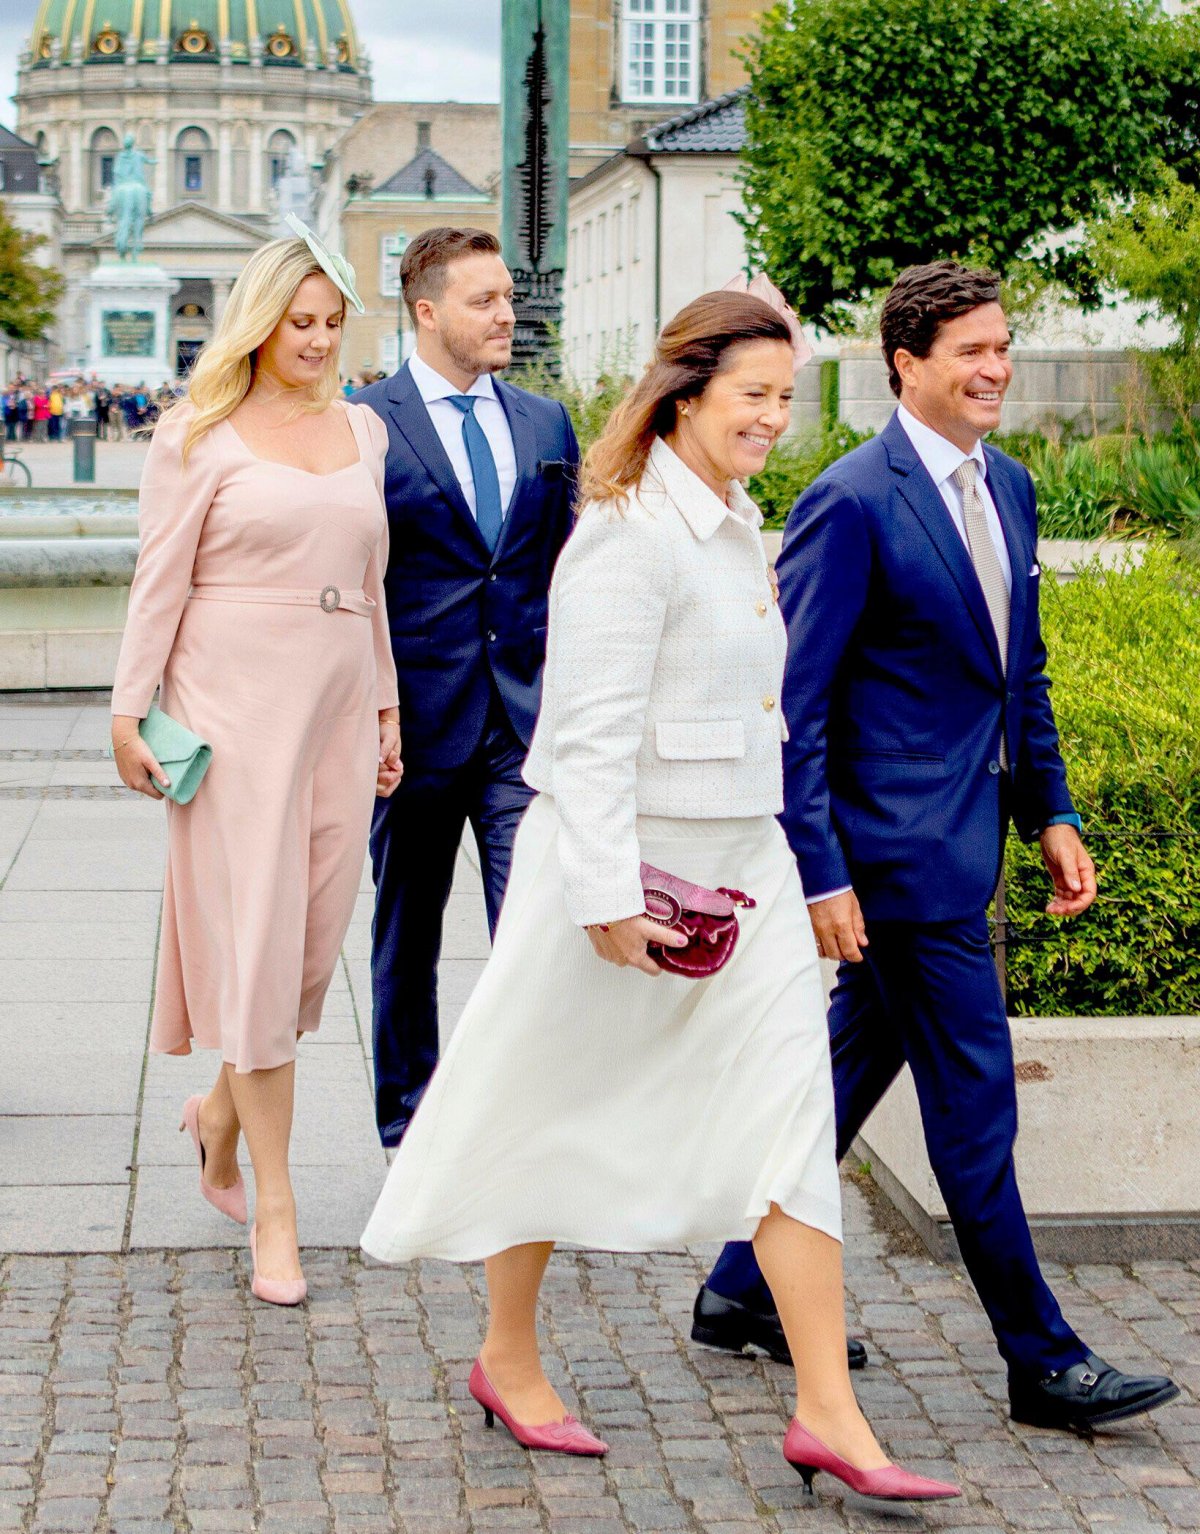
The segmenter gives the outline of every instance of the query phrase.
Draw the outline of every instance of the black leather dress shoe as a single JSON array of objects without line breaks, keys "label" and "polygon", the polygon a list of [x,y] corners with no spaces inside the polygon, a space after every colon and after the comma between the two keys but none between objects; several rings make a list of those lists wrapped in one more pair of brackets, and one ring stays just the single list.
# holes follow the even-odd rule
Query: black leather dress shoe
[{"label": "black leather dress shoe", "polygon": [[1091,1352],[1083,1362],[1038,1381],[1009,1375],[1010,1414],[1013,1420],[1027,1424],[1086,1433],[1099,1426],[1150,1411],[1175,1399],[1180,1394],[1178,1387],[1166,1376],[1133,1376],[1117,1370]]},{"label": "black leather dress shoe", "polygon": [[[791,1364],[791,1354],[777,1313],[758,1311],[718,1295],[705,1286],[701,1286],[694,1306],[691,1338],[695,1342],[741,1354],[749,1344],[759,1348],[777,1362]],[[865,1345],[856,1339],[847,1339],[848,1364],[850,1369],[863,1369],[868,1362]]]}]

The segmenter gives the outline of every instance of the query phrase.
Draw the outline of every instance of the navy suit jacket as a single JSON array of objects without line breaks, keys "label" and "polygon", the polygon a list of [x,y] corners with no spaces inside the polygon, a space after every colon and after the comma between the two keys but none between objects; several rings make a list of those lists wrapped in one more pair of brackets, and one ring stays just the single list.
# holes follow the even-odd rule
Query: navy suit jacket
[{"label": "navy suit jacket", "polygon": [[572,501],[579,450],[565,407],[494,379],[512,433],[518,476],[495,551],[488,550],[406,363],[399,372],[354,394],[354,402],[371,407],[385,422],[390,436],[384,477],[390,541],[385,593],[399,685],[403,758],[408,773],[457,767],[467,760],[482,738],[493,683],[518,738],[529,746],[539,706],[546,637],[548,589],[555,561],[573,525]]},{"label": "navy suit jacket", "polygon": [[[966,547],[938,491],[895,415],[882,433],[835,463],[801,495],[788,519],[778,570],[789,644],[783,701],[790,737],[784,747],[785,807],[782,821],[809,896],[852,884],[868,920],[952,921],[978,913],[993,897],[1009,812],[1023,836],[1035,836],[1052,816],[1073,812],[1051,706],[1039,620],[1036,509],[1032,480],[1024,466],[986,444],[987,483],[1001,520],[1013,571],[1006,679],[985,601]],[[999,755],[1003,730],[1012,767],[1011,790],[1003,794]]]}]

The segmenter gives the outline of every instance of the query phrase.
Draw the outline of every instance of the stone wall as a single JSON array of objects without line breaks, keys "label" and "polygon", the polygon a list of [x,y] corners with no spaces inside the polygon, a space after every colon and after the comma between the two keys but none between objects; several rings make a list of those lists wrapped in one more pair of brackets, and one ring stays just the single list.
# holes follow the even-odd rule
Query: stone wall
[{"label": "stone wall", "polygon": [[[1080,433],[1118,429],[1125,423],[1131,406],[1140,425],[1136,402],[1139,396],[1134,365],[1126,352],[1111,350],[1049,350],[1019,346],[1013,350],[1014,376],[1006,399],[1003,430],[1024,431],[1071,423]],[[840,360],[840,418],[858,430],[880,430],[897,404],[888,385],[886,368],[877,346],[855,345],[842,348]]]}]

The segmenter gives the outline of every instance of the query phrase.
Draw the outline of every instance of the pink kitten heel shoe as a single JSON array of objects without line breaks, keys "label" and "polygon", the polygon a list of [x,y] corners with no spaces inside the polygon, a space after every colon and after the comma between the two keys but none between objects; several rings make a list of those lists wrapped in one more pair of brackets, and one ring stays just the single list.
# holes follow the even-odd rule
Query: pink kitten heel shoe
[{"label": "pink kitten heel shoe", "polygon": [[206,1181],[204,1175],[206,1156],[200,1136],[198,1117],[202,1096],[194,1095],[184,1103],[179,1131],[188,1130],[195,1146],[199,1165],[200,1189],[204,1198],[220,1212],[236,1222],[244,1225],[248,1223],[248,1210],[245,1184],[240,1171],[235,1183],[227,1188],[216,1188]]},{"label": "pink kitten heel shoe", "polygon": [[280,1280],[263,1277],[258,1271],[256,1237],[256,1227],[251,1226],[249,1241],[253,1267],[251,1290],[254,1296],[264,1302],[275,1305],[289,1307],[298,1305],[304,1301],[307,1295],[307,1281],[302,1277],[296,1280]]},{"label": "pink kitten heel shoe", "polygon": [[807,1493],[812,1493],[815,1474],[819,1471],[827,1472],[861,1495],[887,1501],[936,1501],[960,1497],[962,1493],[958,1486],[917,1475],[893,1464],[872,1470],[857,1469],[837,1455],[803,1426],[797,1419],[793,1418],[789,1426],[783,1447],[784,1457],[801,1474]]},{"label": "pink kitten heel shoe", "polygon": [[469,1393],[483,1409],[486,1427],[493,1428],[496,1416],[505,1425],[518,1443],[527,1448],[595,1457],[608,1453],[608,1445],[587,1431],[574,1416],[568,1414],[559,1421],[535,1426],[524,1425],[513,1419],[477,1358],[474,1364],[468,1382]]}]

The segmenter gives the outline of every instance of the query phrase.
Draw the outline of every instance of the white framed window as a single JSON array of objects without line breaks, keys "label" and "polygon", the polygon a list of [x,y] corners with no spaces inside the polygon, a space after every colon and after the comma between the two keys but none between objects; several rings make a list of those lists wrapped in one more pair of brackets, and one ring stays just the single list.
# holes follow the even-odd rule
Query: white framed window
[{"label": "white framed window", "polygon": [[699,100],[699,0],[621,0],[622,94],[624,101],[690,104]]},{"label": "white framed window", "polygon": [[629,214],[631,262],[636,264],[641,258],[640,201],[640,192],[631,196],[629,202]]},{"label": "white framed window", "polygon": [[586,283],[592,279],[592,239],[593,227],[590,220],[584,224],[582,233],[583,249],[583,279]]},{"label": "white framed window", "polygon": [[613,209],[612,218],[613,224],[612,235],[614,266],[615,270],[621,270],[624,265],[624,229],[623,225],[624,211],[624,204],[619,204]]},{"label": "white framed window", "polygon": [[394,234],[390,235],[380,235],[379,258],[379,287],[381,296],[385,298],[398,299],[400,295],[400,266],[402,257],[408,242],[407,236]]},{"label": "white framed window", "polygon": [[578,228],[571,228],[569,236],[568,270],[572,287],[577,287],[579,283],[578,249],[579,237]]},{"label": "white framed window", "polygon": [[607,217],[606,213],[600,213],[597,218],[597,266],[598,276],[607,275],[608,265],[607,234]]}]

